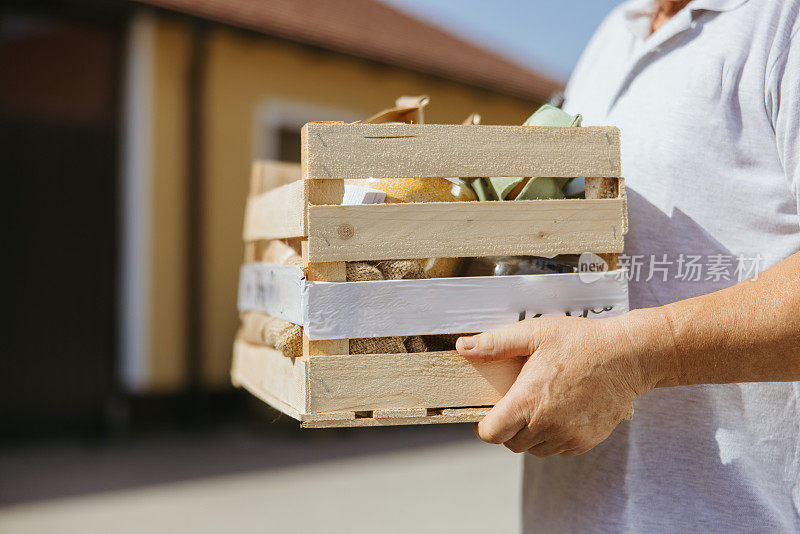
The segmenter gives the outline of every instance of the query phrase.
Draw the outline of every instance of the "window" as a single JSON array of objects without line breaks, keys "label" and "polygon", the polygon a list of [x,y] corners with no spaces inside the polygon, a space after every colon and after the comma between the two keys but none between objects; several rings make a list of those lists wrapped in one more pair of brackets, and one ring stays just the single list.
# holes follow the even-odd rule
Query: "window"
[{"label": "window", "polygon": [[269,100],[257,108],[254,116],[253,155],[254,159],[267,159],[291,162],[300,162],[300,129],[306,122],[315,121],[342,121],[351,122],[360,119],[359,113],[349,110],[343,110],[314,104],[277,100]]},{"label": "window", "polygon": [[281,124],[277,129],[277,137],[278,143],[277,156],[280,161],[299,163],[301,158],[301,148],[300,150],[301,136],[299,128],[291,128]]}]

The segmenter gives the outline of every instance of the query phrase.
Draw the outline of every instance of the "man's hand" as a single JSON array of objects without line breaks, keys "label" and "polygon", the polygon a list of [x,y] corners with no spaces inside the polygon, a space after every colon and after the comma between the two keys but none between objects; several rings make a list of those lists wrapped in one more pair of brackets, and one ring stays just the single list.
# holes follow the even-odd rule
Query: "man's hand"
[{"label": "man's hand", "polygon": [[529,451],[540,457],[558,454],[572,456],[585,452],[605,439],[628,411],[634,398],[655,387],[743,382],[800,381],[800,255],[800,251],[753,278],[717,292],[657,307],[635,310],[610,319],[558,318],[536,318],[474,336],[458,338],[457,351],[469,359],[484,361],[518,357],[527,359],[516,381],[505,395],[477,426],[478,437],[490,443],[502,443],[515,452]]},{"label": "man's hand", "polygon": [[484,441],[503,445],[515,452],[529,452],[539,457],[555,455],[573,456],[586,452],[605,439],[629,411],[634,398],[655,386],[655,382],[640,364],[641,345],[627,335],[627,330],[618,319],[589,319],[565,317],[529,319],[504,328],[485,332],[476,336],[459,338],[456,348],[460,354],[471,360],[486,361],[517,357],[527,359],[516,381],[507,393],[476,427],[477,434]]}]

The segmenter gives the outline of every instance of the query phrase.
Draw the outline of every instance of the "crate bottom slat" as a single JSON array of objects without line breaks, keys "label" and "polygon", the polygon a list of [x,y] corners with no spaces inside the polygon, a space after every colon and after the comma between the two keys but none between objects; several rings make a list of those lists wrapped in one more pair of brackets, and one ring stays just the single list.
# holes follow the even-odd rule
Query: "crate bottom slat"
[{"label": "crate bottom slat", "polygon": [[335,419],[331,420],[319,419],[315,417],[323,414],[300,414],[301,427],[308,428],[360,427],[389,426],[455,423],[469,423],[480,422],[492,407],[476,407],[474,408],[449,408],[438,410],[427,410],[427,414],[423,416],[407,417],[377,418],[373,415],[356,417],[351,419]]},{"label": "crate bottom slat", "polygon": [[307,413],[297,404],[293,406],[288,402],[299,402],[297,397],[292,397],[290,388],[279,391],[276,385],[292,382],[297,376],[292,370],[298,366],[303,367],[306,362],[300,357],[296,363],[271,348],[254,346],[238,340],[235,347],[231,378],[234,385],[243,388],[275,409],[299,421],[303,428],[360,427],[479,422],[492,407],[488,406],[427,408],[414,407],[408,408],[389,408],[357,411],[347,410],[325,412]]},{"label": "crate bottom slat", "polygon": [[[395,408],[358,411],[346,411],[305,413],[288,404],[269,392],[264,385],[265,373],[270,372],[265,358],[259,358],[256,351],[235,350],[231,374],[232,382],[236,387],[242,387],[261,400],[275,409],[299,421],[303,428],[328,428],[389,426],[458,423],[472,423],[481,421],[491,408],[490,406],[447,408]],[[635,411],[632,406],[622,419],[631,420]],[[264,352],[277,352],[272,349],[261,347]]]},{"label": "crate bottom slat", "polygon": [[261,387],[250,373],[244,372],[241,368],[237,367],[235,358],[233,367],[231,373],[231,378],[232,384],[236,387],[242,387],[250,393],[273,408],[295,419],[301,420],[302,413],[269,393],[262,387]]}]

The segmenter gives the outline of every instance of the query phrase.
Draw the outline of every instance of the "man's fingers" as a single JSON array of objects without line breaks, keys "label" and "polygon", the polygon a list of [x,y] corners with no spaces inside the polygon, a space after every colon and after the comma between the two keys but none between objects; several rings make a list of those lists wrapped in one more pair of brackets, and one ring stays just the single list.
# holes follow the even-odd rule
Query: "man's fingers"
[{"label": "man's fingers", "polygon": [[542,458],[560,454],[568,450],[569,447],[560,442],[548,442],[546,441],[531,448],[528,452],[538,457]]},{"label": "man's fingers", "polygon": [[471,360],[488,361],[531,355],[537,346],[538,329],[535,324],[536,319],[529,319],[501,328],[484,332],[475,336],[461,337],[457,340],[456,349],[461,355]]},{"label": "man's fingers", "polygon": [[522,411],[514,399],[513,388],[503,397],[476,426],[476,432],[480,439],[488,443],[499,444],[504,443],[515,436],[522,428],[526,426],[526,422]]},{"label": "man's fingers", "polygon": [[513,437],[504,443],[507,448],[513,452],[518,453],[524,452],[545,441],[545,440],[541,432],[530,428],[530,426],[526,425]]}]

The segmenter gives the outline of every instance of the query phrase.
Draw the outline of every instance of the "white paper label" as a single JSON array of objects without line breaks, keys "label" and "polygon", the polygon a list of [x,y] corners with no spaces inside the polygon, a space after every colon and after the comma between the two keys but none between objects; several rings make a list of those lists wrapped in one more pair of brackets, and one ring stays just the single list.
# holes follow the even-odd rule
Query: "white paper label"
[{"label": "white paper label", "polygon": [[387,194],[383,191],[363,186],[349,184],[345,184],[344,193],[342,201],[342,205],[354,205],[375,204],[379,204],[384,202]]},{"label": "white paper label", "polygon": [[302,309],[301,298],[304,275],[301,269],[297,267],[262,263],[250,263],[242,265],[240,272],[238,299],[238,311],[258,311],[297,324],[302,324]]},{"label": "white paper label", "polygon": [[597,273],[590,283],[584,282],[578,273],[473,277],[408,280],[389,280],[354,282],[318,282],[305,280],[302,270],[296,267],[251,262],[241,267],[238,307],[240,311],[258,311],[304,326],[306,334],[312,340],[478,332],[507,325],[526,318],[568,316],[594,318],[615,316],[628,311],[627,277],[624,271]]},{"label": "white paper label", "polygon": [[587,307],[582,309],[578,309],[562,312],[539,313],[531,311],[526,311],[521,318],[522,319],[545,317],[569,317],[596,318],[608,317],[618,315],[618,310],[616,310],[614,305],[595,308],[591,308]]},{"label": "white paper label", "polygon": [[477,332],[511,324],[527,317],[552,316],[610,317],[628,311],[627,279],[623,271],[601,273],[592,283],[584,283],[577,273],[449,278],[414,280],[399,280],[333,283],[306,281],[303,285],[304,326],[309,339],[334,339]]}]

